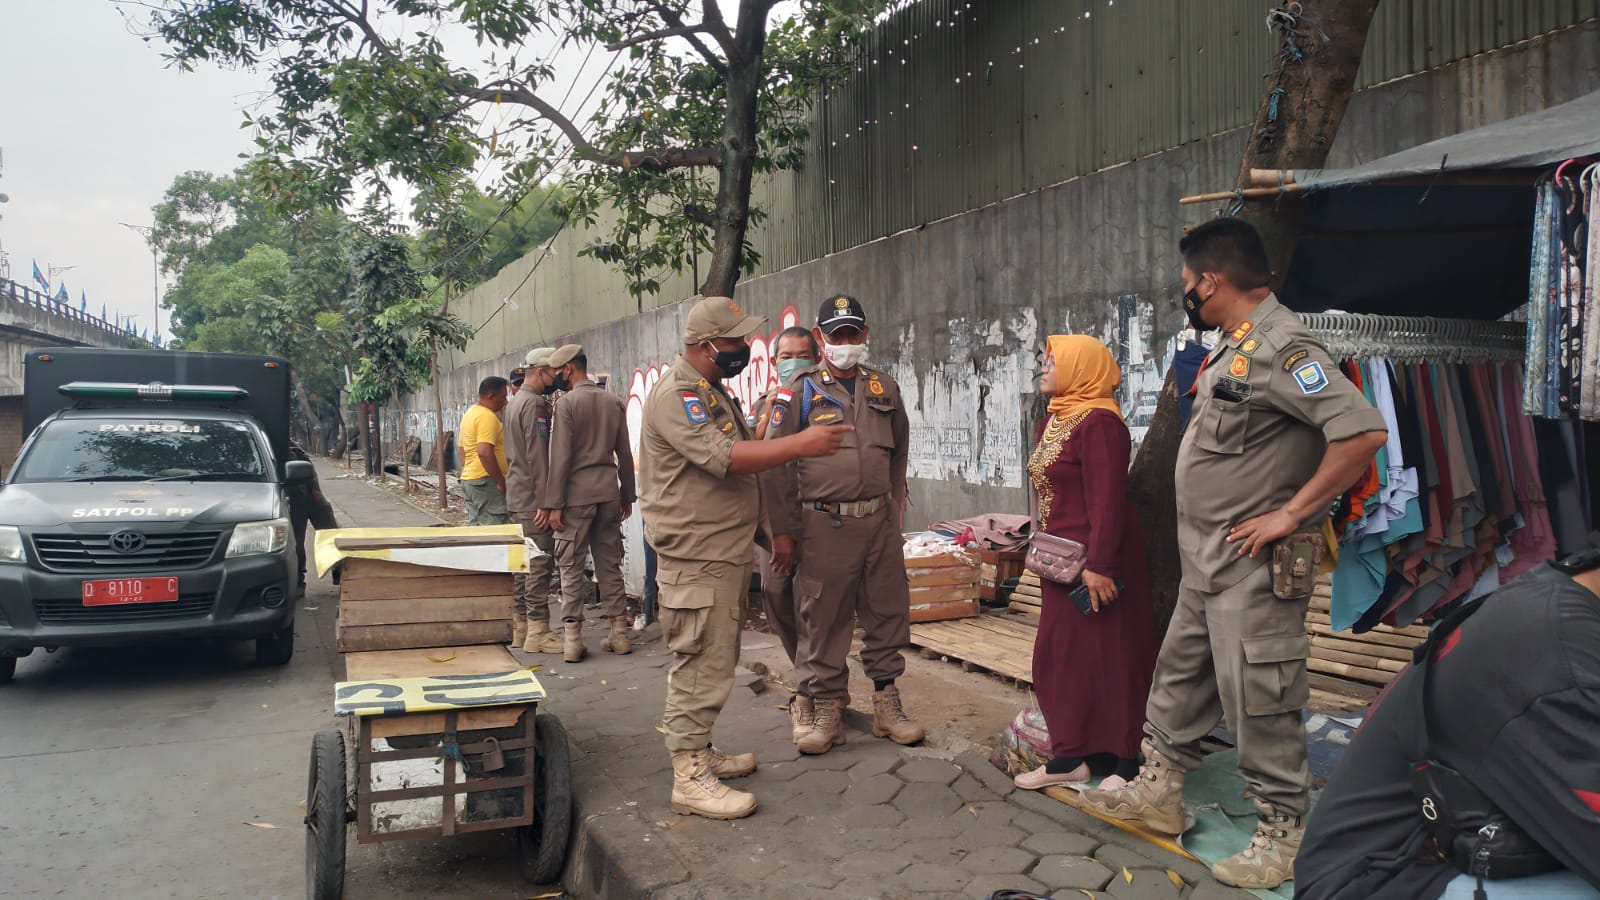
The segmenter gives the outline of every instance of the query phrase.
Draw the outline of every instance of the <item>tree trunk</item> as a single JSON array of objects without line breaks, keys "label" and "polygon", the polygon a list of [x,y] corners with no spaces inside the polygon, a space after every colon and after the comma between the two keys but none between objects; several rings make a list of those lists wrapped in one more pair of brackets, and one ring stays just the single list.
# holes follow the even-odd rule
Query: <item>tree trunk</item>
[{"label": "tree trunk", "polygon": [[397,412],[398,432],[401,460],[402,488],[408,496],[412,493],[412,487],[409,475],[410,457],[409,445],[405,420],[406,412],[401,400],[401,395],[397,389],[393,396]]},{"label": "tree trunk", "polygon": [[721,144],[723,153],[720,165],[713,235],[713,253],[704,282],[700,287],[701,296],[732,296],[743,269],[744,242],[748,226],[754,159],[757,146],[757,107],[764,74],[763,57],[768,15],[773,0],[743,0],[740,5],[735,36],[738,54],[730,54],[725,82],[727,101]]},{"label": "tree trunk", "polygon": [[[1299,62],[1287,62],[1273,78],[1250,135],[1240,169],[1239,186],[1245,186],[1252,168],[1319,168],[1325,163],[1354,87],[1377,0],[1301,0],[1297,35],[1278,31],[1285,52],[1290,41],[1304,55]],[[1174,370],[1170,368],[1151,425],[1130,470],[1130,502],[1144,523],[1153,600],[1162,632],[1166,629],[1177,595],[1181,574],[1176,534],[1175,469],[1182,435]],[[1300,219],[1300,200],[1295,194],[1249,200],[1240,214],[1259,228],[1267,245],[1275,289],[1280,289],[1292,256]],[[1205,486],[1187,485],[1186,490],[1204,490]]]},{"label": "tree trunk", "polygon": [[308,393],[298,372],[291,367],[291,375],[300,412],[304,422],[308,447],[303,448],[314,454],[318,455],[322,454],[320,419],[315,413],[309,399]]}]

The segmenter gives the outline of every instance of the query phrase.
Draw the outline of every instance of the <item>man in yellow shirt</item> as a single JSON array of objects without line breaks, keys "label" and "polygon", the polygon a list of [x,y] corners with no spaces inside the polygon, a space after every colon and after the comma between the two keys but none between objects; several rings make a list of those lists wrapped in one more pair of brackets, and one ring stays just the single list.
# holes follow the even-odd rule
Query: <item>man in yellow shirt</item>
[{"label": "man in yellow shirt", "polygon": [[506,485],[505,476],[509,469],[505,451],[503,426],[497,414],[507,403],[508,381],[501,376],[489,376],[480,383],[478,401],[463,415],[458,432],[462,461],[460,481],[467,508],[469,525],[487,525],[506,524],[509,520],[505,496]]}]

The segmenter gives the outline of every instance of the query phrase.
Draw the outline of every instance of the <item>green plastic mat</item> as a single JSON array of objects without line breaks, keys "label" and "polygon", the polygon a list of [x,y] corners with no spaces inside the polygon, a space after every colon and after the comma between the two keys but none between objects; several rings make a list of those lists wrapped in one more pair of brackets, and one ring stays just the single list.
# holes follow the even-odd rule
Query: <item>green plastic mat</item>
[{"label": "green plastic mat", "polygon": [[[1237,769],[1237,751],[1231,749],[1207,755],[1201,766],[1187,774],[1184,793],[1185,801],[1194,811],[1195,823],[1179,839],[1180,845],[1209,866],[1240,851],[1249,843],[1257,824],[1257,811],[1246,794],[1245,784]],[[1293,897],[1293,882],[1288,882],[1273,891],[1251,890],[1252,894],[1265,900],[1288,900]]]}]

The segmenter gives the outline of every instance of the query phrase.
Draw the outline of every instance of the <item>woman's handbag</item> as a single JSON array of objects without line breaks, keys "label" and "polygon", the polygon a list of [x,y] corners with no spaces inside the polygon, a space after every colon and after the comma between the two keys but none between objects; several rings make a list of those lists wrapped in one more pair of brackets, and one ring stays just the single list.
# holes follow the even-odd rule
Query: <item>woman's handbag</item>
[{"label": "woman's handbag", "polygon": [[1071,585],[1079,581],[1086,564],[1087,552],[1085,546],[1078,542],[1045,533],[1041,530],[1035,530],[1030,536],[1024,567],[1041,578],[1065,585]]}]

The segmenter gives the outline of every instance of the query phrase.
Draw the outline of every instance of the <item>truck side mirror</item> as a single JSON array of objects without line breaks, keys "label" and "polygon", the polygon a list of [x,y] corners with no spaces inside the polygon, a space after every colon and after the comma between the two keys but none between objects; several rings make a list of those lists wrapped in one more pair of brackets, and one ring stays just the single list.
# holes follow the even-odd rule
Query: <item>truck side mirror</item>
[{"label": "truck side mirror", "polygon": [[301,460],[292,460],[285,463],[285,484],[303,484],[312,482],[317,478],[313,463]]}]

